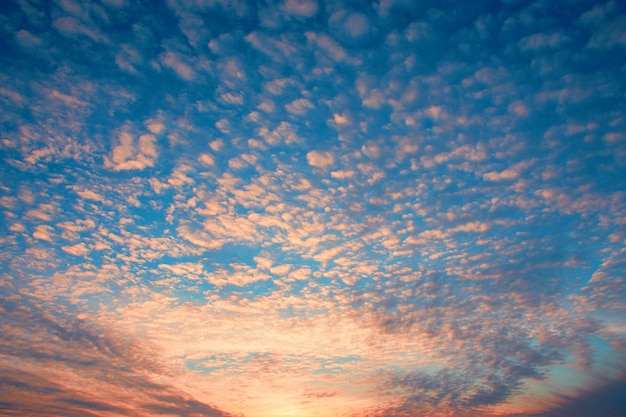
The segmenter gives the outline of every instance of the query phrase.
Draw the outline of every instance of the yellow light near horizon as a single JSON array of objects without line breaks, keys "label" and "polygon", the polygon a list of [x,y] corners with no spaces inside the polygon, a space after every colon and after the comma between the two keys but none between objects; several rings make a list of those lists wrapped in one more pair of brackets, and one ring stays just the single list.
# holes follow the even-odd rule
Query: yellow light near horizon
[{"label": "yellow light near horizon", "polygon": [[302,409],[295,407],[286,407],[283,409],[279,408],[277,409],[265,410],[258,412],[250,413],[255,417],[313,417],[310,415],[305,413]]}]

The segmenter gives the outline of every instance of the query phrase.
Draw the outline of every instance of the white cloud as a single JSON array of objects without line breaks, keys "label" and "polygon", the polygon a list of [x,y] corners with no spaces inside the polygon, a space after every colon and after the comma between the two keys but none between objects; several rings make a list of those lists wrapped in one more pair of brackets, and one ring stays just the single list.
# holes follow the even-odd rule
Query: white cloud
[{"label": "white cloud", "polygon": [[109,204],[113,203],[111,201],[106,199],[101,195],[91,190],[87,189],[85,190],[76,190],[77,194],[83,199],[97,201],[105,204]]},{"label": "white cloud", "polygon": [[304,98],[300,98],[293,101],[285,105],[286,110],[294,114],[302,115],[306,113],[310,110],[314,108],[314,106],[309,100]]},{"label": "white cloud", "polygon": [[18,42],[24,47],[31,48],[36,47],[42,44],[42,39],[37,36],[26,30],[22,29],[15,33],[15,36]]},{"label": "white cloud", "polygon": [[344,9],[340,9],[331,15],[329,19],[329,26],[341,37],[347,39],[357,39],[371,32],[371,24],[368,17],[364,14],[360,12],[348,12]]},{"label": "white cloud", "polygon": [[380,157],[381,153],[381,146],[377,143],[373,141],[369,141],[362,145],[361,150],[365,155],[372,159],[376,159]]},{"label": "white cloud", "polygon": [[216,250],[222,248],[223,242],[206,233],[202,231],[198,231],[192,230],[188,225],[183,225],[179,227],[178,226],[177,231],[180,236],[188,241],[194,245],[209,250]]},{"label": "white cloud", "polygon": [[159,264],[158,268],[163,270],[167,270],[171,272],[176,275],[183,276],[188,278],[194,280],[200,279],[204,274],[204,266],[200,263],[196,263],[189,262],[185,263],[180,263],[171,265],[169,264]]},{"label": "white cloud", "polygon": [[65,16],[56,19],[52,22],[52,26],[65,36],[71,36],[77,34],[82,34],[96,41],[102,42],[106,42],[107,38],[96,30],[88,27],[84,24],[80,22],[75,18],[70,16]]},{"label": "white cloud", "polygon": [[293,266],[289,264],[283,264],[281,265],[273,266],[269,269],[270,271],[273,275],[284,276],[289,273]]},{"label": "white cloud", "polygon": [[181,164],[174,169],[172,173],[168,179],[168,183],[175,187],[181,187],[185,185],[185,184],[190,185],[194,184],[194,179],[188,176],[187,173],[194,170],[190,166],[183,164]]},{"label": "white cloud", "polygon": [[222,139],[218,139],[213,141],[209,144],[209,145],[212,150],[216,152],[220,151],[224,146],[224,142]]},{"label": "white cloud", "polygon": [[49,99],[61,101],[63,104],[69,107],[82,107],[87,105],[86,101],[81,100],[76,97],[72,95],[66,94],[54,89],[50,89],[46,91],[46,95]]},{"label": "white cloud", "polygon": [[550,35],[541,33],[539,34],[534,34],[521,39],[518,43],[519,46],[522,51],[542,49],[543,48],[555,48],[567,41],[567,37],[559,33],[550,34]]},{"label": "white cloud", "polygon": [[215,125],[222,133],[227,134],[232,134],[232,127],[231,123],[228,119],[224,118],[222,118],[215,123]]},{"label": "white cloud", "polygon": [[616,47],[622,47],[626,46],[626,16],[621,16],[614,19],[607,19],[590,38],[587,47],[595,49],[610,49]]},{"label": "white cloud", "polygon": [[588,282],[588,284],[597,283],[601,282],[602,281],[607,277],[607,273],[601,271],[597,271],[593,273],[591,278]]},{"label": "white cloud", "polygon": [[257,256],[253,258],[256,263],[257,267],[263,269],[268,270],[272,267],[273,263],[274,262],[270,259],[262,256]]},{"label": "white cloud", "polygon": [[362,62],[357,58],[353,57],[348,54],[345,49],[329,36],[323,33],[307,32],[306,36],[308,40],[313,42],[324,51],[326,52],[331,59],[337,62],[344,62],[356,65],[360,64]]},{"label": "white cloud", "polygon": [[33,237],[37,239],[46,241],[51,242],[53,242],[52,236],[53,230],[53,228],[47,225],[38,225],[33,233]]},{"label": "white cloud", "polygon": [[79,243],[72,246],[62,246],[61,249],[67,253],[68,253],[75,256],[84,256],[88,254],[89,252],[88,248],[86,247],[84,243]]},{"label": "white cloud", "polygon": [[349,35],[353,37],[359,37],[369,32],[370,28],[370,24],[368,19],[365,15],[361,13],[356,12],[348,15],[344,22],[344,26]]},{"label": "white cloud", "polygon": [[345,114],[341,114],[335,113],[333,116],[333,121],[338,125],[349,125],[351,124],[350,120]]},{"label": "white cloud", "polygon": [[139,137],[139,151],[144,155],[152,158],[156,158],[157,154],[155,146],[156,137],[150,134],[144,134]]},{"label": "white cloud", "polygon": [[179,54],[171,51],[168,51],[160,57],[160,61],[166,66],[173,70],[179,77],[185,80],[189,81],[195,78],[195,73],[192,67],[184,61],[183,57]]},{"label": "white cloud", "polygon": [[428,107],[425,111],[425,115],[426,114],[436,120],[438,120],[446,116],[446,112],[444,110],[441,106],[435,105],[436,106],[432,106]]},{"label": "white cloud", "polygon": [[152,119],[145,121],[145,124],[149,131],[153,134],[158,134],[162,133],[165,128],[165,126],[163,122],[159,120]]},{"label": "white cloud", "polygon": [[483,177],[484,179],[495,182],[505,180],[512,180],[518,178],[522,172],[524,170],[530,166],[534,162],[531,158],[531,160],[525,160],[512,165],[508,168],[500,172],[496,171],[492,171],[484,174]]},{"label": "white cloud", "polygon": [[38,219],[44,221],[50,221],[51,217],[49,213],[47,213],[47,210],[43,210],[39,208],[37,209],[32,209],[27,211],[25,215],[25,217],[29,217]]},{"label": "white cloud", "polygon": [[334,156],[331,152],[327,151],[312,151],[307,154],[307,160],[310,165],[316,167],[324,169],[334,165],[335,160]]},{"label": "white cloud", "polygon": [[348,179],[354,177],[355,173],[355,171],[349,170],[344,170],[340,171],[335,171],[331,172],[331,177],[339,179]]},{"label": "white cloud", "polygon": [[530,111],[524,102],[520,100],[517,100],[509,105],[508,108],[509,112],[514,115],[519,117],[523,117],[527,116],[530,112]]},{"label": "white cloud", "polygon": [[318,9],[318,3],[314,0],[285,0],[282,6],[283,11],[290,15],[298,17],[311,17],[317,13]]},{"label": "white cloud", "polygon": [[3,87],[0,87],[0,99],[4,102],[6,106],[21,106],[26,103],[26,98],[21,94],[11,89]]},{"label": "white cloud", "polygon": [[288,145],[292,145],[297,143],[301,143],[303,140],[297,135],[293,125],[287,122],[281,122],[280,125],[273,130],[270,131],[267,127],[261,127],[258,131],[259,136],[261,136],[269,145],[274,146],[284,143]]},{"label": "white cloud", "polygon": [[24,232],[25,230],[25,226],[20,223],[13,223],[9,228],[10,231],[17,232]]},{"label": "white cloud", "polygon": [[238,157],[236,157],[229,160],[228,163],[229,168],[236,170],[238,170],[243,168],[248,165],[247,164],[244,160]]},{"label": "white cloud", "polygon": [[387,100],[383,93],[378,89],[373,89],[367,93],[363,98],[362,103],[365,107],[374,109],[378,109],[385,104]]},{"label": "white cloud", "polygon": [[626,139],[626,135],[624,133],[618,132],[610,132],[603,135],[603,139],[607,142],[611,143],[615,143],[623,141]]},{"label": "white cloud", "polygon": [[204,153],[199,156],[199,161],[208,166],[214,166],[215,164],[214,158],[209,154],[205,153]]},{"label": "white cloud", "polygon": [[244,100],[244,98],[243,94],[227,92],[228,93],[223,93],[220,97],[221,101],[227,104],[234,105],[239,105],[243,104]]},{"label": "white cloud", "polygon": [[263,141],[251,138],[251,139],[248,140],[248,145],[250,148],[263,150],[267,150],[268,148],[264,142]]},{"label": "white cloud", "polygon": [[130,170],[141,170],[147,167],[154,166],[154,162],[158,155],[155,144],[156,138],[151,134],[144,134],[139,137],[138,143],[136,143],[133,137],[129,132],[123,131],[118,138],[119,144],[113,150],[110,158],[105,158],[105,166],[113,169],[117,171]]},{"label": "white cloud", "polygon": [[516,179],[519,175],[519,173],[509,169],[507,169],[500,172],[493,171],[483,174],[483,178],[490,181],[496,181],[509,180]]},{"label": "white cloud", "polygon": [[295,84],[295,81],[290,78],[281,78],[268,81],[263,84],[264,88],[268,92],[273,95],[281,95],[287,86]]},{"label": "white cloud", "polygon": [[122,69],[129,72],[134,74],[138,73],[136,66],[142,62],[143,58],[137,49],[130,45],[121,45],[120,49],[116,55],[115,60],[116,64]]}]

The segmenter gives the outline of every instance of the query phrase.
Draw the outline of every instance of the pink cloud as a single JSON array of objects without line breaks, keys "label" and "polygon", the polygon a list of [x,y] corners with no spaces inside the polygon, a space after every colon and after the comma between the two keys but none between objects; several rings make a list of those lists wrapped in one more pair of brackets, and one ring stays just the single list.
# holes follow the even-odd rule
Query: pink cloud
[{"label": "pink cloud", "polygon": [[307,155],[307,160],[310,165],[318,168],[325,169],[335,164],[335,160],[334,155],[328,151],[310,151]]}]

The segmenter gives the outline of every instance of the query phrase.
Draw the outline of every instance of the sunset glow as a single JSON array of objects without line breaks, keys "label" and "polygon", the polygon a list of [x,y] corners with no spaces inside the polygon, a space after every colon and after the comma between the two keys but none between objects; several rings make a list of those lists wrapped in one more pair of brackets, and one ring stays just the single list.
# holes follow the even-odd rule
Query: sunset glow
[{"label": "sunset glow", "polygon": [[7,0],[0,2],[0,257],[0,416],[139,417],[154,416],[277,417],[626,417],[626,2],[594,1],[242,0]]}]

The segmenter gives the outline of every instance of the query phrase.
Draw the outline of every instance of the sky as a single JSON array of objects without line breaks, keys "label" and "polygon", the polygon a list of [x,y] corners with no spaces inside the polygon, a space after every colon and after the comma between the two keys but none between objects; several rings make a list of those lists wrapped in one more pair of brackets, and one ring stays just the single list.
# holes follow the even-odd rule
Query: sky
[{"label": "sky", "polygon": [[626,2],[578,1],[250,0],[4,0],[0,10],[0,415],[41,417],[190,416],[229,417],[626,417]]}]

